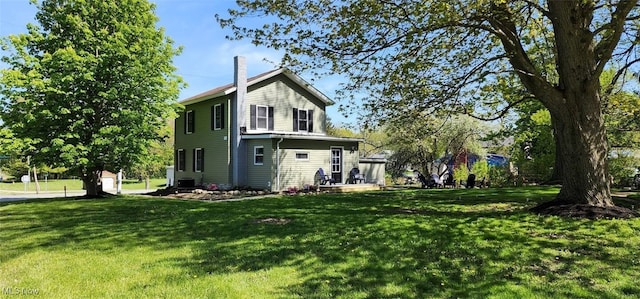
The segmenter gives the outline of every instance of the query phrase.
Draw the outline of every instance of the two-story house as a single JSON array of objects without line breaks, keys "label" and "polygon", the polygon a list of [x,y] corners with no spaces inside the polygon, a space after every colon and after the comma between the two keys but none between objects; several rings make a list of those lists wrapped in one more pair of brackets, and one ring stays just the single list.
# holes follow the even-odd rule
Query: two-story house
[{"label": "two-story house", "polygon": [[186,110],[175,121],[175,180],[178,186],[218,184],[266,189],[278,192],[289,187],[301,187],[306,184],[315,185],[318,179],[317,171],[320,167],[337,182],[344,183],[351,169],[358,167],[359,160],[358,143],[361,139],[326,136],[326,107],[334,102],[299,76],[285,69],[277,69],[247,79],[246,63],[244,57],[235,57],[235,68],[234,83],[218,87],[181,101]]}]

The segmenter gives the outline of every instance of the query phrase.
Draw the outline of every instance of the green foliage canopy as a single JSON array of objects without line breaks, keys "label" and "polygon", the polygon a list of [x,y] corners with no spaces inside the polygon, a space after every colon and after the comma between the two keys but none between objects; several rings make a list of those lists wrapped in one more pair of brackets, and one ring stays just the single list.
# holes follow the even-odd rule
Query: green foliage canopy
[{"label": "green foliage canopy", "polygon": [[[443,120],[423,113],[419,118],[402,118],[402,122],[398,120],[385,126],[387,148],[391,150],[393,154],[389,158],[388,170],[397,176],[402,174],[409,166],[424,173],[435,173],[442,176],[442,164],[448,164],[450,158],[454,160],[461,154],[473,153],[483,157],[486,153],[479,141],[490,131],[489,126],[477,120],[465,115],[448,117]],[[444,157],[449,159],[439,159]]]},{"label": "green foliage canopy", "polygon": [[54,166],[62,165],[79,170],[83,178],[104,169],[119,169],[145,159],[145,152],[150,142],[165,137],[158,134],[158,128],[164,125],[166,119],[173,117],[178,106],[174,103],[184,82],[176,75],[171,59],[181,52],[156,24],[157,18],[154,13],[154,5],[145,0],[74,0],[60,1],[31,1],[38,9],[36,16],[39,25],[27,24],[28,33],[8,36],[2,39],[2,48],[11,52],[1,60],[10,66],[0,72],[1,113],[4,125],[10,128],[16,136],[32,138],[33,150],[30,154],[35,162]]},{"label": "green foliage canopy", "polygon": [[[345,96],[366,97],[365,107],[382,121],[395,119],[389,115],[403,115],[425,111],[436,113],[446,111],[500,115],[507,108],[532,96],[531,86],[540,84],[561,85],[563,79],[557,66],[558,59],[555,26],[550,19],[555,9],[546,1],[445,1],[439,0],[417,1],[400,0],[388,1],[368,0],[352,1],[308,0],[286,1],[258,0],[240,0],[237,9],[230,9],[228,16],[217,15],[218,22],[233,31],[232,39],[250,39],[253,43],[287,51],[282,62],[292,68],[311,71],[320,76],[323,69],[330,74],[340,73],[351,79],[342,85]],[[628,58],[637,45],[638,20],[639,7],[631,1],[568,1],[579,11],[590,17],[590,34],[600,55],[597,67],[600,72],[608,61],[621,65],[620,72],[624,73],[637,61]],[[251,27],[241,20],[261,17],[264,25]],[[524,74],[528,79],[525,85],[512,83]]]},{"label": "green foliage canopy", "polygon": [[[423,1],[397,0],[386,1],[370,0],[348,1],[313,0],[285,1],[261,0],[239,0],[239,9],[230,10],[228,16],[217,16],[218,22],[233,31],[231,38],[250,39],[256,44],[285,50],[284,64],[296,69],[323,69],[330,73],[341,73],[350,79],[342,88],[349,95],[366,95],[365,107],[374,117],[369,119],[394,120],[397,115],[461,112],[471,114],[486,111],[499,118],[512,106],[529,99],[535,99],[549,110],[553,126],[558,129],[555,138],[562,174],[563,186],[554,204],[578,203],[605,207],[612,206],[607,158],[608,149],[601,107],[603,90],[598,78],[609,64],[619,66],[613,82],[622,77],[640,61],[636,56],[640,29],[640,6],[637,1],[621,0],[512,1],[500,0],[466,1],[431,0]],[[263,18],[267,24],[254,27],[243,26],[239,20],[249,17]],[[510,98],[504,98],[504,88],[516,77],[524,89],[514,88]]]}]

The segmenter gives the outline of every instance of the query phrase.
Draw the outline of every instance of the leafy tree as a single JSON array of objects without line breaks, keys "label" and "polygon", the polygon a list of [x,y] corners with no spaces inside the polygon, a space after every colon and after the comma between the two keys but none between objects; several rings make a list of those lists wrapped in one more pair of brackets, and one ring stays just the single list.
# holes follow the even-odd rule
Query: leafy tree
[{"label": "leafy tree", "polygon": [[[619,185],[630,175],[629,169],[633,169],[634,159],[628,154],[640,145],[640,97],[636,93],[625,90],[620,82],[613,80],[616,72],[612,70],[606,70],[602,75],[600,80],[606,91],[603,97],[603,113],[610,149],[609,153],[610,173],[614,178],[614,182]],[[543,181],[556,183],[561,177],[557,167],[549,168],[555,161],[554,131],[548,110],[537,102],[527,102],[514,107],[518,118],[511,127],[504,130],[501,136],[514,136],[514,143],[511,153],[511,157],[518,167],[521,175],[533,175],[534,181],[537,177]],[[524,178],[531,180],[532,176]],[[523,150],[526,145],[527,151]],[[624,80],[633,79],[629,77]]]},{"label": "leafy tree", "polygon": [[[640,95],[637,91],[633,92],[624,89],[622,84],[614,84],[609,86],[609,91],[603,102],[603,110],[607,131],[607,136],[611,150],[609,155],[610,171],[613,183],[618,186],[632,186],[632,178],[640,165],[640,160],[638,157],[640,145]],[[613,81],[612,77],[616,75],[614,71],[605,71],[601,77],[601,81],[608,82]],[[628,76],[625,80],[633,80],[633,76]]]},{"label": "leafy tree", "polygon": [[[607,135],[610,147],[613,149],[623,149],[636,148],[640,147],[640,94],[625,89],[622,82],[616,82],[613,79],[616,73],[612,70],[607,70],[602,75],[600,80],[604,85],[607,82],[615,82],[614,84],[607,85],[607,92],[603,98],[603,112],[607,129]],[[622,81],[633,81],[633,76],[628,76]]]},{"label": "leafy tree", "polygon": [[553,179],[553,172],[556,152],[555,150],[553,128],[548,110],[537,103],[531,103],[534,105],[520,105],[517,109],[521,116],[511,131],[514,137],[514,142],[510,155],[513,162],[517,165],[519,174],[524,179],[528,181],[541,182],[546,182]]},{"label": "leafy tree", "polygon": [[389,159],[391,163],[389,169],[396,175],[401,175],[409,166],[424,173],[435,173],[442,175],[443,166],[454,160],[461,154],[474,153],[482,156],[485,152],[480,143],[481,137],[487,134],[489,128],[478,121],[466,116],[459,116],[441,119],[425,114],[420,117],[404,118],[399,118],[387,124],[385,131],[387,135],[386,147],[394,152]]},{"label": "leafy tree", "polygon": [[361,157],[368,157],[379,153],[385,149],[386,135],[382,130],[377,130],[374,128],[363,127],[356,129],[351,128],[344,124],[336,125],[327,117],[326,126],[326,132],[328,136],[357,138],[362,138],[364,141],[359,143],[359,153]]},{"label": "leafy tree", "polygon": [[[419,119],[410,120],[403,124],[399,122],[387,124],[384,130],[386,136],[386,147],[392,153],[388,159],[387,171],[391,173],[392,178],[402,177],[408,168],[417,170],[424,174],[430,174],[433,161],[438,158],[443,151],[438,146],[437,139],[431,134],[435,129],[435,119],[426,116]],[[424,138],[425,134],[430,134],[433,138]]]},{"label": "leafy tree", "polygon": [[33,150],[29,153],[35,162],[55,166],[64,166],[79,172],[90,197],[97,195],[99,175],[103,169],[120,169],[145,159],[145,150],[153,140],[161,139],[156,130],[169,118],[173,117],[178,106],[174,102],[183,83],[174,73],[172,58],[181,52],[156,24],[157,18],[154,13],[154,5],[145,0],[49,0],[31,2],[39,8],[36,17],[39,25],[27,24],[28,33],[3,38],[3,48],[12,52],[1,59],[9,66],[0,73],[0,92],[4,97],[2,104],[2,118],[16,136],[32,138]]},{"label": "leafy tree", "polygon": [[30,148],[31,140],[19,138],[9,129],[0,127],[0,154],[4,156],[17,156],[22,155],[22,153]]},{"label": "leafy tree", "polygon": [[[218,16],[218,23],[233,30],[233,39],[250,38],[254,43],[285,50],[284,63],[301,71],[307,68],[320,69],[345,75],[351,79],[342,89],[353,94],[365,94],[370,100],[364,104],[374,115],[391,117],[400,114],[440,110],[473,113],[483,108],[500,116],[509,108],[532,97],[548,109],[556,134],[554,138],[563,175],[562,188],[554,201],[544,207],[574,203],[605,207],[612,206],[607,158],[608,149],[601,106],[602,94],[600,75],[608,64],[621,65],[615,78],[620,78],[636,62],[638,27],[640,7],[636,1],[553,0],[541,1],[446,1],[370,0],[348,1],[306,0],[294,1],[239,0],[239,9],[230,10],[227,17]],[[512,77],[518,78],[522,88],[522,98],[504,101],[497,87]],[[241,21],[246,17],[259,17],[273,22],[249,28]]]},{"label": "leafy tree", "polygon": [[138,162],[130,167],[125,169],[126,176],[131,178],[136,177],[141,179],[144,178],[146,183],[146,187],[149,188],[149,179],[153,177],[164,177],[166,173],[166,166],[173,164],[174,154],[173,148],[174,140],[174,121],[170,120],[163,127],[158,130],[158,135],[167,137],[163,140],[153,140],[144,151],[146,159]]},{"label": "leafy tree", "polygon": [[60,178],[67,173],[68,169],[67,168],[62,166],[56,167],[52,167],[44,165],[40,167],[39,166],[40,171],[40,175],[49,175],[49,178],[53,178],[55,179]]},{"label": "leafy tree", "polygon": [[26,174],[28,167],[26,161],[26,155],[23,154],[30,148],[30,139],[21,139],[14,135],[12,131],[6,128],[0,128],[0,155],[5,156],[0,161],[0,165],[4,173],[14,177],[14,178],[18,178],[22,175]]},{"label": "leafy tree", "polygon": [[[22,159],[18,158],[13,158],[2,161],[2,172],[7,175],[19,181],[22,175],[27,175],[29,166],[26,161]],[[7,179],[7,176],[2,179]]]}]

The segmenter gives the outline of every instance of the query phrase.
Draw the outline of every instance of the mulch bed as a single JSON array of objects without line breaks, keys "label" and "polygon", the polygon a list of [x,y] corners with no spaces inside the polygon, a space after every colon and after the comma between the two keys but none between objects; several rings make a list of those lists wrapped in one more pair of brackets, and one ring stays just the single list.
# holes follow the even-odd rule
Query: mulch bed
[{"label": "mulch bed", "polygon": [[211,201],[233,199],[268,195],[272,193],[261,190],[258,191],[254,190],[238,190],[218,191],[220,190],[212,191],[195,188],[167,188],[163,189],[159,189],[155,191],[147,193],[146,195],[181,199],[202,200],[206,200]]},{"label": "mulch bed", "polygon": [[593,219],[628,219],[638,217],[640,216],[640,214],[628,208],[619,206],[602,207],[585,204],[564,204],[551,201],[539,205],[529,210],[533,212],[542,215],[551,215],[576,218]]}]

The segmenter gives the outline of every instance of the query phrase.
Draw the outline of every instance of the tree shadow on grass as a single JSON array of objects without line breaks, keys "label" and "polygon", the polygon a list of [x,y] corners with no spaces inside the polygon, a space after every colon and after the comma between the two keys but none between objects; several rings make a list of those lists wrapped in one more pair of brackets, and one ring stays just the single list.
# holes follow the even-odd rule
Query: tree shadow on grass
[{"label": "tree shadow on grass", "polygon": [[[612,241],[605,239],[595,242],[589,238],[596,236],[575,233],[591,222],[540,217],[527,213],[526,207],[537,203],[525,201],[534,191],[519,192],[511,190],[495,194],[482,190],[473,194],[459,191],[447,192],[407,191],[274,198],[242,202],[216,203],[154,199],[125,199],[30,202],[23,206],[4,206],[0,217],[3,223],[18,223],[1,234],[3,244],[9,244],[8,250],[0,254],[3,260],[16,257],[34,248],[63,249],[74,246],[99,250],[128,249],[147,245],[156,250],[189,247],[193,255],[179,258],[171,257],[164,261],[177,266],[185,273],[193,273],[201,277],[267,270],[277,267],[294,267],[301,280],[280,290],[273,296],[315,298],[352,297],[356,295],[367,298],[466,297],[485,297],[508,294],[547,297],[568,297],[572,289],[582,290],[595,297],[606,297],[610,294],[591,284],[592,280],[613,278],[611,273],[581,274],[579,269],[591,262],[614,269],[628,265],[627,256],[602,255]],[[39,236],[6,243],[26,233]],[[181,279],[170,275],[161,278],[168,283]],[[639,290],[633,286],[626,286],[622,293]],[[263,219],[285,219],[282,223],[271,223]]]},{"label": "tree shadow on grass", "polygon": [[[218,274],[232,272],[247,272],[285,265],[295,266],[306,280],[283,291],[285,295],[315,298],[349,297],[362,292],[366,298],[465,297],[485,297],[498,294],[514,287],[514,297],[520,292],[534,296],[569,296],[567,289],[551,289],[538,286],[532,280],[551,280],[551,284],[569,278],[583,279],[576,287],[587,291],[596,297],[607,296],[606,292],[589,285],[590,278],[585,278],[576,273],[583,259],[569,256],[560,258],[547,252],[572,250],[567,243],[575,237],[554,235],[557,230],[575,231],[583,224],[579,221],[566,221],[547,225],[542,218],[530,214],[523,209],[510,211],[481,210],[446,212],[437,207],[444,202],[448,204],[449,199],[431,202],[432,209],[426,210],[422,204],[416,205],[416,198],[399,200],[386,194],[370,193],[357,196],[324,197],[277,213],[278,217],[294,220],[284,226],[257,227],[247,235],[235,237],[241,239],[259,238],[250,242],[204,243],[197,251],[195,261],[213,261],[206,265],[185,259],[182,266],[206,274]],[[582,252],[587,259],[594,258],[590,253],[602,248],[591,248]],[[616,267],[625,265],[625,261],[611,258],[609,262]],[[480,204],[497,203],[502,201],[486,199]],[[541,235],[532,234],[531,230],[543,230]],[[421,211],[417,213],[405,213],[404,210]],[[522,219],[534,222],[518,223]]]}]

